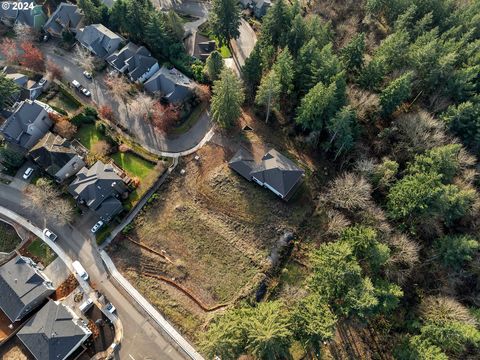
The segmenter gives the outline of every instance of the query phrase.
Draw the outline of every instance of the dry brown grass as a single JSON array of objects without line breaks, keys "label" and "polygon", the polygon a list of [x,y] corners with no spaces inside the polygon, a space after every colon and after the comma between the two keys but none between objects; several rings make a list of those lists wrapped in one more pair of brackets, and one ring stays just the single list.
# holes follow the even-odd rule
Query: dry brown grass
[{"label": "dry brown grass", "polygon": [[[287,204],[268,191],[244,179],[228,168],[227,162],[232,152],[217,145],[207,145],[198,152],[199,162],[188,156],[179,166],[171,181],[163,187],[156,200],[136,219],[134,229],[127,235],[133,240],[158,252],[163,252],[171,262],[125,239],[117,241],[112,250],[112,255],[117,265],[150,301],[160,308],[163,313],[195,341],[199,328],[210,316],[179,291],[159,281],[142,275],[147,272],[173,279],[187,289],[206,305],[212,307],[219,304],[235,302],[238,298],[251,294],[256,288],[270,266],[267,257],[278,237],[285,230],[298,231],[299,226],[312,206],[309,202],[305,203],[301,194],[299,199]],[[185,176],[179,173],[180,169],[185,169]]]}]

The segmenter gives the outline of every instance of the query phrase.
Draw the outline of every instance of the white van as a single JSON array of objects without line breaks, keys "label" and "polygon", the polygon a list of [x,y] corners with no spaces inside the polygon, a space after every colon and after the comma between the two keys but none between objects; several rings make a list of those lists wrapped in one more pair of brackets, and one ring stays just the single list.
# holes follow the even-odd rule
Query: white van
[{"label": "white van", "polygon": [[74,261],[72,264],[73,267],[75,271],[83,280],[87,281],[89,278],[89,277],[86,271],[79,261]]},{"label": "white van", "polygon": [[93,303],[93,302],[89,297],[86,301],[79,306],[79,310],[83,313],[85,313],[92,307]]}]

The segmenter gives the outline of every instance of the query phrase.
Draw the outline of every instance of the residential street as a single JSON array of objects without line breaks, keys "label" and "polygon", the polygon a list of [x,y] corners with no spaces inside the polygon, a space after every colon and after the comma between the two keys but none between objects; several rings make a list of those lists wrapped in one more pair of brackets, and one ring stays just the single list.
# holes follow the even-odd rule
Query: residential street
[{"label": "residential street", "polygon": [[[116,120],[128,130],[130,135],[136,139],[138,143],[152,149],[164,152],[169,152],[173,153],[182,152],[191,149],[201,141],[212,127],[208,113],[206,112],[202,115],[194,126],[185,133],[175,138],[170,138],[165,136],[154,130],[152,125],[142,119],[129,119],[124,104],[119,102],[111,96],[104,82],[103,74],[96,77],[93,81],[86,79],[83,75],[83,69],[76,64],[71,54],[57,47],[55,41],[48,41],[50,42],[40,44],[39,48],[42,50],[47,60],[52,61],[60,67],[64,73],[64,80],[70,82],[75,79],[91,91],[93,100],[99,105],[109,105],[114,111],[116,116]],[[82,95],[78,95],[87,101]]]},{"label": "residential street", "polygon": [[252,52],[257,40],[256,34],[252,28],[246,20],[242,18],[239,30],[240,34],[239,38],[231,41],[231,46],[234,53],[238,61],[240,66],[244,65],[246,60]]},{"label": "residential street", "polygon": [[48,227],[59,236],[57,243],[66,253],[74,259],[79,259],[86,269],[91,279],[91,285],[103,293],[116,306],[118,314],[124,326],[124,337],[119,352],[116,356],[117,359],[152,360],[160,359],[171,360],[178,360],[186,358],[169,344],[158,330],[150,324],[148,318],[137,310],[124,295],[117,290],[108,278],[103,264],[98,252],[94,246],[89,231],[90,225],[84,222],[80,228],[68,226],[59,226],[46,223],[42,215],[44,209],[36,209],[31,206],[23,207],[25,197],[23,193],[9,186],[0,184],[0,204],[5,207],[25,217],[40,228]]}]

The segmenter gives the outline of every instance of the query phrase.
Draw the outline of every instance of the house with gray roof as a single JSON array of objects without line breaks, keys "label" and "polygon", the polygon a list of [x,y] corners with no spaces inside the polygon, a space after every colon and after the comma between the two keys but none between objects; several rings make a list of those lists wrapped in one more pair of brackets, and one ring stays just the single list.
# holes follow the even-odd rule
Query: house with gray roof
[{"label": "house with gray roof", "polygon": [[159,65],[157,60],[151,56],[151,53],[143,46],[138,46],[130,42],[125,47],[109,56],[106,61],[118,71],[127,75],[132,82],[138,82],[143,83],[152,76],[155,72],[159,70]]},{"label": "house with gray roof", "polygon": [[283,199],[288,200],[294,192],[294,191],[301,182],[304,171],[298,167],[290,160],[274,149],[269,150],[262,158],[259,164],[255,162],[252,155],[243,149],[240,149],[232,158],[229,162],[229,167],[248,180],[253,181],[260,185],[268,189]]},{"label": "house with gray roof", "polygon": [[43,27],[44,30],[52,36],[57,37],[61,37],[64,31],[69,31],[75,33],[80,26],[83,20],[84,16],[82,12],[76,5],[68,3],[62,2],[48,20]]},{"label": "house with gray roof", "polygon": [[18,255],[0,267],[0,309],[13,323],[21,320],[44,302],[55,290],[52,283],[38,267],[32,259]]},{"label": "house with gray roof", "polygon": [[12,97],[13,102],[19,101],[26,100],[24,99],[35,100],[43,91],[43,86],[39,85],[37,81],[32,80],[26,75],[18,72],[12,68],[6,66],[2,71],[6,78],[11,80],[19,87],[20,91],[16,96]]},{"label": "house with gray roof", "polygon": [[122,203],[120,199],[124,197],[129,193],[126,185],[122,179],[115,171],[112,165],[97,161],[90,169],[82,168],[77,174],[75,180],[68,186],[68,192],[81,204],[86,206],[94,212],[102,221],[109,222],[118,214],[122,211],[123,207]]},{"label": "house with gray roof", "polygon": [[48,114],[49,106],[37,101],[25,100],[17,105],[13,113],[0,127],[0,132],[8,143],[18,147],[22,150],[29,150],[47,133],[52,125],[52,121]]},{"label": "house with gray roof", "polygon": [[194,82],[175,68],[169,69],[163,65],[149,80],[144,83],[145,90],[150,93],[159,95],[171,103],[178,103],[183,101],[192,94],[194,87]]},{"label": "house with gray roof", "polygon": [[82,169],[85,165],[82,157],[78,155],[76,150],[69,141],[59,135],[47,132],[33,148],[29,151],[29,157],[47,173],[60,183],[72,177]]},{"label": "house with gray roof", "polygon": [[92,333],[81,319],[77,318],[71,309],[59,302],[49,300],[49,302],[38,311],[23,327],[17,334],[17,338],[21,341],[36,360],[62,360],[66,359],[71,355],[89,338]]},{"label": "house with gray roof", "polygon": [[117,51],[124,39],[101,24],[92,24],[94,25],[89,25],[77,31],[76,38],[81,45],[100,58],[105,58]]},{"label": "house with gray roof", "polygon": [[[17,23],[29,26],[30,27],[37,31],[40,31],[47,20],[47,16],[46,16],[44,11],[42,5],[37,5],[36,1],[30,0],[25,1],[21,1],[23,9],[19,9],[18,1],[6,1],[1,4],[8,4],[8,8],[5,6],[0,7],[0,21],[9,26],[13,26]],[[14,7],[13,3],[16,3],[16,8]]]}]

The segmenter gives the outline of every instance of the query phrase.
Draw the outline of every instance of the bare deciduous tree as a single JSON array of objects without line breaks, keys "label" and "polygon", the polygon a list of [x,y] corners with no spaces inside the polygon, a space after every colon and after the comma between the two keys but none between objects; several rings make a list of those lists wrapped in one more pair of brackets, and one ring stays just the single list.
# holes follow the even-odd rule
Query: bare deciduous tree
[{"label": "bare deciduous tree", "polygon": [[93,154],[97,156],[98,157],[103,158],[110,154],[112,149],[111,145],[106,141],[105,140],[101,140],[93,144],[93,145],[91,150]]},{"label": "bare deciduous tree", "polygon": [[338,211],[334,210],[328,210],[326,216],[327,214],[327,220],[326,233],[330,235],[333,235],[337,236],[341,234],[345,228],[349,226],[351,223],[343,214]]},{"label": "bare deciduous tree", "polygon": [[154,105],[157,102],[153,98],[148,95],[144,93],[139,93],[132,99],[128,105],[130,110],[130,115],[138,119],[148,120],[152,112]]},{"label": "bare deciduous tree", "polygon": [[61,136],[69,140],[73,138],[77,131],[77,127],[69,121],[64,119],[56,123],[55,122],[54,131],[55,132]]},{"label": "bare deciduous tree", "polygon": [[113,76],[109,76],[104,80],[109,89],[111,94],[117,101],[122,102],[126,109],[127,115],[128,117],[128,107],[127,102],[130,96],[128,92],[130,91],[131,85],[121,76],[111,75]]},{"label": "bare deciduous tree", "polygon": [[477,325],[476,321],[472,316],[467,308],[453,298],[442,296],[431,296],[424,298],[419,307],[419,312],[422,319],[426,321],[440,322],[449,321],[456,321],[473,325]]},{"label": "bare deciduous tree", "polygon": [[388,260],[385,272],[388,278],[401,284],[405,284],[414,268],[419,262],[419,257],[420,245],[403,234],[397,233],[389,237],[387,241],[392,251],[391,257]]},{"label": "bare deciduous tree", "polygon": [[39,36],[37,32],[31,27],[25,24],[19,23],[21,22],[16,22],[13,28],[13,30],[15,34],[16,39],[20,42],[31,42],[35,41],[38,37]]},{"label": "bare deciduous tree", "polygon": [[368,181],[361,176],[351,173],[345,173],[334,180],[329,189],[326,195],[327,201],[331,203],[334,207],[347,210],[362,209],[370,205],[372,188]]},{"label": "bare deciduous tree", "polygon": [[25,207],[29,207],[33,204],[36,207],[42,209],[48,209],[45,213],[46,217],[51,221],[57,222],[61,224],[65,224],[71,222],[74,216],[74,209],[69,201],[61,197],[61,194],[57,187],[47,180],[45,179],[39,179],[36,185],[31,185],[27,188],[26,197],[24,204]]},{"label": "bare deciduous tree", "polygon": [[79,45],[75,46],[74,59],[78,66],[82,68],[86,71],[92,73],[95,67],[94,62],[95,58],[94,57],[90,52]]}]

